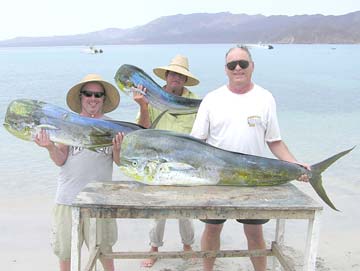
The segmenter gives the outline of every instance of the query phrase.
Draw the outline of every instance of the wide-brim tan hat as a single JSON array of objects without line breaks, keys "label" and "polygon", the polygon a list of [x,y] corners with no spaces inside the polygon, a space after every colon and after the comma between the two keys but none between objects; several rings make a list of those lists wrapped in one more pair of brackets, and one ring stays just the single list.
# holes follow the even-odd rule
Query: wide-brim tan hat
[{"label": "wide-brim tan hat", "polygon": [[171,71],[187,76],[187,80],[184,85],[187,86],[194,86],[198,84],[199,84],[199,80],[191,73],[190,74],[188,60],[185,56],[177,55],[172,59],[170,64],[168,66],[164,66],[156,68],[153,69],[153,72],[160,78],[166,81],[166,73],[167,71]]},{"label": "wide-brim tan hat", "polygon": [[110,112],[117,108],[119,104],[120,100],[120,95],[116,87],[110,83],[102,79],[100,75],[94,74],[88,74],[78,83],[71,88],[68,92],[66,101],[70,109],[77,113],[81,113],[81,108],[80,91],[84,84],[91,82],[96,82],[100,83],[103,87],[105,91],[105,98],[103,108],[103,112],[106,113]]}]

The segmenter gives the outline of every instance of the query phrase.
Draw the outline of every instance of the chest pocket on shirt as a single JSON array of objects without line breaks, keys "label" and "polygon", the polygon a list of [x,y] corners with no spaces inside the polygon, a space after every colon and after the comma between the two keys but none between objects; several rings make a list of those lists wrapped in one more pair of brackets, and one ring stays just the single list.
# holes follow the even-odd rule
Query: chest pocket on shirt
[{"label": "chest pocket on shirt", "polygon": [[249,116],[247,119],[248,126],[251,127],[255,127],[261,125],[262,127],[263,123],[261,117],[257,115],[252,115],[254,116]]}]

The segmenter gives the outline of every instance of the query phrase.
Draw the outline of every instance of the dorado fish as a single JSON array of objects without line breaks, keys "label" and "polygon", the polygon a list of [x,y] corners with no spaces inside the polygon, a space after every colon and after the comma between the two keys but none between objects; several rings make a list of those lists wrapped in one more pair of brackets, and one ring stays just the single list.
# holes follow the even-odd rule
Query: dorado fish
[{"label": "dorado fish", "polygon": [[308,175],[312,186],[321,199],[332,208],[337,210],[328,197],[322,185],[321,173],[338,159],[350,152],[353,148],[339,153],[321,162],[311,166],[311,171],[297,164],[279,160],[228,151],[215,147],[188,135],[168,131],[151,129],[152,130],[140,130],[126,135],[123,141],[120,157],[121,162],[120,169],[127,175],[141,182],[152,185],[182,185],[186,186],[207,185],[259,186],[280,185],[299,178],[303,173]]},{"label": "dorado fish", "polygon": [[143,93],[145,97],[151,105],[158,109],[162,112],[166,110],[170,114],[176,115],[181,114],[189,114],[196,113],[198,109],[202,99],[197,99],[187,98],[175,95],[167,92],[160,86],[148,75],[144,71],[137,67],[132,65],[124,64],[118,70],[115,75],[115,81],[118,86],[122,91],[128,95],[131,93],[133,88],[137,88],[138,85],[142,85],[147,89],[146,93]]},{"label": "dorado fish", "polygon": [[97,119],[85,117],[69,111],[57,106],[40,101],[25,99],[19,99],[11,102],[7,109],[4,122],[4,126],[10,133],[19,138],[25,140],[32,141],[37,133],[42,129],[46,130],[49,134],[51,140],[58,143],[92,149],[109,146],[112,145],[112,140],[118,132],[122,132],[127,133],[144,128],[136,124],[128,122],[111,120]]}]

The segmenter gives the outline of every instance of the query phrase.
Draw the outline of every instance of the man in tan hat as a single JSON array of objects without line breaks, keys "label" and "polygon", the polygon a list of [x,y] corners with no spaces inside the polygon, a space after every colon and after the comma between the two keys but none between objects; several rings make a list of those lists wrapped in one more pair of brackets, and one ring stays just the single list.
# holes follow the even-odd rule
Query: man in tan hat
[{"label": "man in tan hat", "polygon": [[[164,90],[172,94],[188,98],[198,98],[197,96],[188,90],[185,86],[194,86],[200,83],[199,81],[189,70],[188,58],[178,55],[173,58],[168,66],[164,66],[153,69],[153,71],[157,76],[166,81],[166,83],[163,87]],[[196,116],[196,114],[182,115],[174,116],[165,112],[156,126],[157,129],[170,130],[189,134]],[[150,105],[142,94],[134,91],[134,100],[139,104],[140,110],[137,121],[141,125],[147,128],[149,128],[154,120],[162,113],[158,110]],[[188,251],[193,250],[191,246],[194,241],[194,229],[192,220],[186,219],[179,219],[179,228],[184,251]],[[155,220],[149,234],[150,240],[151,252],[157,252],[159,247],[163,245],[163,239],[166,219],[162,219],[160,220]],[[143,260],[142,265],[144,267],[152,267],[156,261],[156,257]],[[141,86],[137,86],[145,92],[147,91]]]},{"label": "man in tan hat", "polygon": [[[72,218],[71,211],[71,204],[77,195],[87,183],[97,180],[112,180],[113,160],[116,164],[120,164],[120,148],[124,134],[118,133],[113,140],[113,145],[110,147],[98,149],[94,151],[72,146],[57,144],[51,141],[45,130],[43,130],[36,136],[35,141],[38,145],[47,149],[51,158],[57,166],[61,167],[58,182],[53,215],[52,244],[54,252],[58,257],[61,271],[70,271],[71,233]],[[99,75],[93,74],[89,74],[80,82],[71,88],[67,95],[67,103],[70,109],[78,113],[83,116],[94,118],[105,118],[104,113],[113,111],[118,105],[120,100],[120,96],[118,91],[113,85],[102,79]],[[99,249],[104,252],[111,252],[113,246],[117,240],[117,228],[116,221],[112,219],[103,219],[98,221],[102,237],[102,242]],[[105,271],[114,271],[114,263],[112,259],[101,259]],[[85,220],[82,226],[83,239],[88,244],[88,235],[89,221]]]}]

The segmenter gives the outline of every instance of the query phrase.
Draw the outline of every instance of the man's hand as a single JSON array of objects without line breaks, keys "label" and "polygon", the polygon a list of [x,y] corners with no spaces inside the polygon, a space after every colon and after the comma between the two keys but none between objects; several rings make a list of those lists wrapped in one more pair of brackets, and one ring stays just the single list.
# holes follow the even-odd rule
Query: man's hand
[{"label": "man's hand", "polygon": [[43,147],[49,150],[53,147],[54,147],[54,143],[50,140],[49,134],[44,129],[40,129],[42,130],[37,134],[36,135],[34,139],[35,142],[38,146]]},{"label": "man's hand", "polygon": [[120,157],[121,145],[124,137],[124,133],[120,133],[120,132],[116,134],[112,141],[113,153],[113,161],[118,165],[120,165]]},{"label": "man's hand", "polygon": [[145,96],[144,95],[146,92],[148,90],[141,85],[138,85],[136,89],[135,87],[133,90],[133,100],[137,103],[138,103],[140,107],[147,106],[148,104],[148,102]]},{"label": "man's hand", "polygon": [[[309,182],[309,176],[306,174],[301,175],[297,180],[300,181],[305,182]],[[305,168],[310,171],[311,171],[311,168],[309,164],[297,162],[295,163]]]}]

